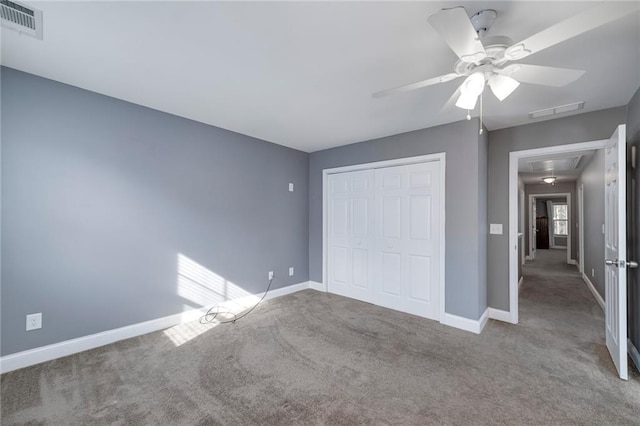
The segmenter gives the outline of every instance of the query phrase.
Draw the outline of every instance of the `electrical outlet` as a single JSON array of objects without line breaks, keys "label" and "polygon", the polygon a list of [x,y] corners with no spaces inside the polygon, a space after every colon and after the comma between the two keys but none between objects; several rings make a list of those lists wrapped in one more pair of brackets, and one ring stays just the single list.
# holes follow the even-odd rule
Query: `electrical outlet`
[{"label": "electrical outlet", "polygon": [[273,271],[269,271],[268,274],[268,279],[271,280],[274,278],[274,273]]},{"label": "electrical outlet", "polygon": [[289,276],[293,276],[294,274],[294,267],[290,267],[289,270]]},{"label": "electrical outlet", "polygon": [[30,314],[26,316],[26,331],[29,331],[42,328],[42,313],[36,313],[34,314]]},{"label": "electrical outlet", "polygon": [[595,275],[595,270],[596,269],[592,268],[591,273],[592,277],[596,276]]}]

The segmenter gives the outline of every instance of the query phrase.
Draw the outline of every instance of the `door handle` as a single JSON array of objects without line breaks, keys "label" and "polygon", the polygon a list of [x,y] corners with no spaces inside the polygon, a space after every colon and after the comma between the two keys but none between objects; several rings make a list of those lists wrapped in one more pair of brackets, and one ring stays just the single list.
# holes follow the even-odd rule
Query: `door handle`
[{"label": "door handle", "polygon": [[627,267],[630,268],[638,268],[638,262],[634,261],[628,261],[627,263]]},{"label": "door handle", "polygon": [[616,268],[619,264],[618,260],[617,259],[615,260],[606,259],[605,262],[605,264],[611,266],[616,266]]}]

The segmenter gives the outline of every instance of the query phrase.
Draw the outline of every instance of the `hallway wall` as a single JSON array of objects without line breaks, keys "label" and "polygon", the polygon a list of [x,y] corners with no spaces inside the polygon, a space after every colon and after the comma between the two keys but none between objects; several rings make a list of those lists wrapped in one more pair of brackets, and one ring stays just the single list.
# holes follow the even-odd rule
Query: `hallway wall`
[{"label": "hallway wall", "polygon": [[604,223],[604,150],[600,149],[594,155],[577,181],[576,190],[580,185],[584,185],[584,262],[584,272],[600,295],[604,298],[604,266],[603,262],[604,256],[604,235],[601,230]]}]

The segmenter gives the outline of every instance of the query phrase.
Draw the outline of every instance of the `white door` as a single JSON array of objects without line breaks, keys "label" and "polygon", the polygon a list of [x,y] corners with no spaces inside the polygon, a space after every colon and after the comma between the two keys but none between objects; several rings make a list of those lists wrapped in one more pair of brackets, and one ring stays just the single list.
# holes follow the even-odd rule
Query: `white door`
[{"label": "white door", "polygon": [[377,169],[375,173],[375,192],[376,204],[375,227],[377,260],[376,283],[374,287],[374,304],[433,319],[439,319],[440,249],[440,208],[442,200],[440,192],[440,161]]},{"label": "white door", "polygon": [[605,322],[606,344],[620,377],[624,380],[628,380],[627,349],[627,317],[626,310],[627,306],[626,265],[626,126],[620,124],[605,147],[605,295]]},{"label": "white door", "polygon": [[341,295],[365,301],[372,302],[372,269],[374,264],[372,259],[374,246],[373,229],[373,197],[374,193],[373,170],[366,170],[329,175],[328,183],[329,187],[328,208],[328,272],[328,291]]}]

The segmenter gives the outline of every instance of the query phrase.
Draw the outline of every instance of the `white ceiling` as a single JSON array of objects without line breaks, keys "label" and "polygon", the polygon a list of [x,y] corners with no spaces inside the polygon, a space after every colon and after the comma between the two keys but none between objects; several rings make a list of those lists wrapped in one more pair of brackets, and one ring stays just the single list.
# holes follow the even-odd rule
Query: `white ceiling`
[{"label": "white ceiling", "polygon": [[542,184],[542,178],[548,176],[553,176],[557,177],[557,182],[569,182],[576,181],[587,165],[588,165],[596,151],[594,150],[586,150],[568,153],[550,154],[540,156],[521,158],[518,161],[518,169],[519,175],[525,184]]},{"label": "white ceiling", "polygon": [[[37,40],[3,28],[1,64],[99,93],[309,152],[460,120],[467,113],[456,108],[440,111],[461,80],[381,99],[372,99],[373,92],[451,72],[456,56],[428,24],[427,17],[442,8],[463,5],[470,15],[486,7],[497,10],[499,16],[488,35],[507,35],[516,42],[601,2],[475,2],[332,2],[328,3],[262,2],[26,2],[44,12],[44,41]],[[524,59],[523,63],[581,69],[588,72],[576,82],[561,89],[523,84],[502,104],[492,96],[485,96],[484,119],[489,130],[532,122],[527,116],[530,111],[585,100],[585,112],[627,104],[640,83],[640,16],[638,12]]]}]

